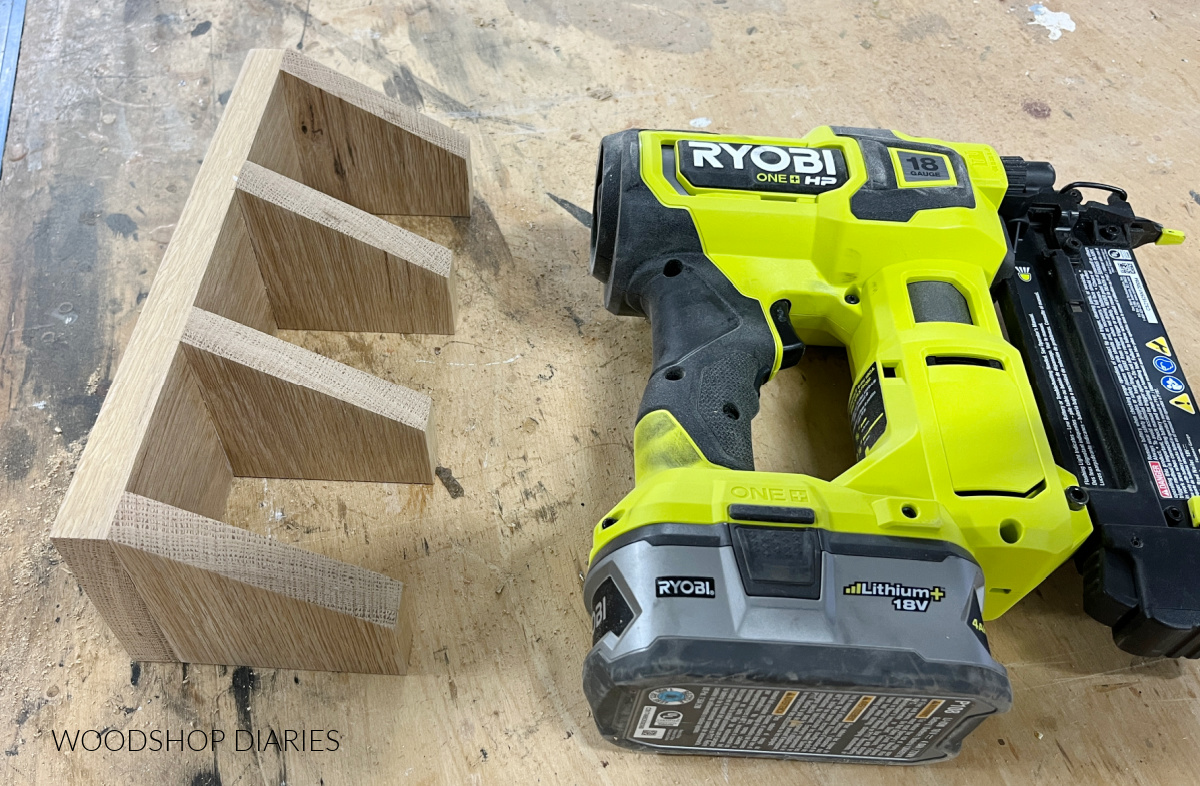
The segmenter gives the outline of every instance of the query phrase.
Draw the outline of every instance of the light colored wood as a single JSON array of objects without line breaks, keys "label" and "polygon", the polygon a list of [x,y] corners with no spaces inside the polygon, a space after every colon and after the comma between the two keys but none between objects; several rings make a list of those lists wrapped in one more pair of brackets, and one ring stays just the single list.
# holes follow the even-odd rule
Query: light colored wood
[{"label": "light colored wood", "polygon": [[[95,425],[55,522],[51,537],[105,537],[121,496],[127,489],[155,409],[186,322],[234,198],[235,177],[244,162],[278,76],[282,52],[256,49],[248,56],[222,122],[214,136],[142,310],[137,325]],[[77,573],[87,572],[87,565],[71,565]]]},{"label": "light colored wood", "polygon": [[273,335],[278,327],[241,209],[230,209],[225,216],[216,245],[210,258],[195,301],[196,306]]},{"label": "light colored wood", "polygon": [[[470,146],[466,137],[355,81],[290,50],[283,56],[281,85],[289,111],[288,115],[302,175],[298,179],[307,185],[372,214],[469,216],[471,211]],[[250,160],[273,169],[256,144]]]},{"label": "light colored wood", "polygon": [[279,328],[294,329],[453,334],[455,317],[452,256],[447,248],[248,161],[238,176],[239,201]]},{"label": "light colored wood", "polygon": [[177,661],[395,674],[404,674],[411,636],[398,612],[403,586],[390,578],[142,497],[124,494],[110,533],[112,547],[164,634]]},{"label": "light colored wood", "polygon": [[233,475],[231,464],[197,384],[196,378],[181,350],[177,350],[158,400],[128,485],[128,491],[211,518],[223,517]]},{"label": "light colored wood", "polygon": [[[463,137],[294,53],[255,49],[249,55],[176,226],[138,323],[50,534],[81,587],[96,597],[96,607],[135,658],[400,673],[405,636],[394,621],[350,618],[329,599],[356,586],[336,577],[312,578],[325,600],[313,600],[294,588],[280,590],[179,559],[194,531],[156,542],[150,534],[158,522],[168,530],[189,515],[219,525],[234,476],[432,483],[435,451],[430,398],[275,338],[277,328],[454,331],[454,298],[450,251],[290,179],[300,178],[340,193],[348,185],[391,211],[469,212],[468,148]],[[212,550],[240,549],[238,560],[265,559],[266,569],[290,570],[265,539],[242,541],[236,531],[221,524],[223,536],[205,541]],[[151,500],[169,514],[145,516],[132,530],[119,509],[123,499]],[[328,167],[346,154],[350,180],[330,182]],[[420,155],[418,162],[384,161],[392,155]],[[432,188],[427,197],[399,194],[409,188]],[[247,608],[264,615],[257,627],[244,615]],[[370,178],[387,176],[394,180],[377,188]],[[301,109],[309,119],[296,131]]]},{"label": "light colored wood", "polygon": [[234,473],[240,476],[415,483],[432,483],[435,453],[431,398],[200,309],[193,309],[183,336],[183,349],[212,415]]},{"label": "light colored wood", "polygon": [[114,545],[106,539],[70,537],[58,537],[53,543],[68,565],[81,567],[73,572],[73,576],[132,659],[136,661],[174,661],[178,659],[114,550]]},{"label": "light colored wood", "polygon": [[[186,381],[167,382],[191,303],[195,301],[234,199],[234,178],[249,151],[251,141],[276,82],[281,60],[280,52],[258,51],[250,53],[234,91],[237,98],[212,140],[205,165],[201,167],[125,355],[51,529],[51,538],[82,587],[95,598],[97,609],[132,654],[150,659],[175,659],[107,540],[120,497],[131,487],[146,491],[152,486],[162,488],[165,497],[190,501],[194,507],[210,511],[218,507],[214,498],[219,493],[220,469],[201,425],[191,432],[176,416],[195,410],[195,400],[187,396]],[[163,453],[171,448],[161,440],[184,433],[202,453],[197,475],[201,482],[190,487],[181,458]]]},{"label": "light colored wood", "polygon": [[[262,120],[254,134],[252,144],[246,160],[252,160],[293,180],[303,178],[297,146],[292,130],[292,109],[290,105],[290,92],[283,80],[277,79],[268,100]],[[279,59],[280,68],[287,55]]]}]

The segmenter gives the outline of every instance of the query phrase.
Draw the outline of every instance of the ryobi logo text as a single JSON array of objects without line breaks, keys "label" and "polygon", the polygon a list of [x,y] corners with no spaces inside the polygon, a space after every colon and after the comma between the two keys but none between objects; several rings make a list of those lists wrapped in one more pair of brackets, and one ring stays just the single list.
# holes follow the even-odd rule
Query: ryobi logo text
[{"label": "ryobi logo text", "polygon": [[683,597],[716,598],[715,580],[711,577],[665,576],[656,578],[656,597]]},{"label": "ryobi logo text", "polygon": [[694,186],[708,188],[788,192],[814,194],[833,189],[847,181],[845,160],[839,148],[813,148],[766,144],[760,145],[702,140],[680,140],[678,160],[681,174]]},{"label": "ryobi logo text", "polygon": [[698,168],[706,166],[722,169],[726,165],[722,160],[723,156],[736,169],[744,169],[748,151],[750,160],[761,171],[756,174],[756,180],[765,181],[770,173],[779,173],[794,166],[794,173],[812,175],[821,174],[832,176],[837,173],[832,150],[790,147],[785,149],[780,147],[768,145],[753,146],[748,144],[738,145],[708,142],[689,142],[693,166]]},{"label": "ryobi logo text", "polygon": [[888,597],[892,599],[892,604],[895,609],[901,611],[923,612],[927,611],[931,602],[939,602],[947,595],[942,587],[918,587],[886,582],[860,582],[844,586],[843,595]]}]

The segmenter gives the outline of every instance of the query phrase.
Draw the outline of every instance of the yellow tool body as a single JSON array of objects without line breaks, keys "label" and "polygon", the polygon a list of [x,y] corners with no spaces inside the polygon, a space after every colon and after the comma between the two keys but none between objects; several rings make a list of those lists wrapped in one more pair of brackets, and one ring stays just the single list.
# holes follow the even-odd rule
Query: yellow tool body
[{"label": "yellow tool body", "polygon": [[[1081,180],[1056,190],[1050,163],[1000,156],[988,145],[948,142],[877,129],[822,127],[799,139],[630,130],[604,137],[597,174],[589,264],[611,313],[648,319],[654,356],[634,431],[635,486],[595,527],[584,592],[594,631],[582,683],[599,730],[614,743],[637,750],[908,764],[948,759],[983,718],[1012,706],[1008,673],[991,655],[985,621],[1002,615],[1073,553],[1085,576],[1085,606],[1130,652],[1197,656],[1200,651],[1200,591],[1190,578],[1196,545],[1183,506],[1200,497],[1195,406],[1131,253],[1140,244],[1178,242],[1182,235],[1135,215],[1120,188]],[[763,383],[798,361],[807,344],[845,346],[853,379],[847,409],[858,461],[834,480],[755,469],[751,428]],[[1109,193],[1107,203],[1084,202],[1081,187]]]},{"label": "yellow tool body", "polygon": [[[676,189],[664,171],[662,150],[694,136],[679,132],[641,131],[639,167],[645,184],[664,208],[687,211],[707,256],[740,294],[757,302],[770,323],[769,307],[782,299],[790,302],[790,324],[804,344],[845,346],[855,381],[872,372],[886,422],[873,440],[857,463],[832,482],[796,474],[737,471],[713,463],[667,409],[646,412],[635,429],[636,488],[595,526],[593,556],[608,543],[638,527],[664,521],[700,524],[731,521],[728,506],[743,503],[808,506],[816,512],[814,526],[852,533],[942,540],[965,548],[981,565],[986,585],[984,618],[997,618],[1071,555],[1092,529],[1085,509],[1073,509],[1064,491],[1076,485],[1075,478],[1055,464],[1021,357],[1002,334],[988,289],[1009,252],[998,209],[1008,184],[999,156],[987,145],[943,142],[898,134],[887,160],[928,156],[928,144],[956,152],[967,169],[974,205],[921,209],[905,222],[857,218],[850,199],[867,181],[868,169],[859,140],[823,126],[799,140],[733,136],[712,138],[727,145],[839,150],[849,176],[839,187],[817,194],[786,194],[693,186],[674,155]],[[945,281],[964,299],[970,322],[916,321],[909,285]],[[776,330],[776,359],[770,373],[779,371],[782,341]]]}]

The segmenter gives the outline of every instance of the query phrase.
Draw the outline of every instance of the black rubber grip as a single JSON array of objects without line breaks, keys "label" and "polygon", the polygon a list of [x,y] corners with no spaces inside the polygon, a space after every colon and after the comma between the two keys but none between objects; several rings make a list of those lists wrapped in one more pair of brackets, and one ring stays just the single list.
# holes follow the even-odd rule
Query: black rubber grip
[{"label": "black rubber grip", "polygon": [[719,269],[703,254],[689,253],[657,258],[641,265],[631,278],[628,296],[650,320],[653,340],[654,367],[639,410],[639,419],[655,410],[668,410],[691,436],[709,461],[732,469],[753,470],[754,464],[750,425],[759,408],[759,389],[774,365],[776,350],[774,336],[760,303],[739,293]]},{"label": "black rubber grip", "polygon": [[806,524],[814,524],[816,520],[814,509],[806,507],[776,506],[744,504],[731,504],[728,508],[728,514],[731,519],[746,521],[756,521],[770,523]]}]

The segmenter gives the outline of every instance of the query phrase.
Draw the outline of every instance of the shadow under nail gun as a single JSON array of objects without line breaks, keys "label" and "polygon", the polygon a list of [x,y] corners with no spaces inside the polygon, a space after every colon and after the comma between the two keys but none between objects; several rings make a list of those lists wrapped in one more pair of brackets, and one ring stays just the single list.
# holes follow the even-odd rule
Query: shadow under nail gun
[{"label": "shadow under nail gun", "polygon": [[[1185,571],[1200,547],[1199,415],[1131,251],[1140,244],[1182,242],[1182,235],[1135,216],[1118,189],[1080,182],[1056,192],[1050,164],[1000,157],[987,145],[942,142],[881,130],[823,127],[798,140],[631,130],[603,139],[592,214],[591,273],[605,283],[605,306],[615,314],[649,318],[655,358],[634,431],[636,487],[597,524],[585,588],[594,642],[584,664],[584,688],[600,731],[620,746],[667,752],[913,763],[948,758],[987,715],[1010,708],[1007,672],[990,654],[984,622],[1004,613],[1074,552],[1086,578],[1086,607],[1132,653],[1194,655],[1200,639],[1200,582]],[[761,385],[798,360],[806,344],[845,346],[855,380],[848,406],[859,461],[834,480],[755,470],[750,432]],[[1110,190],[1107,204],[1081,201],[1084,186]]]}]

